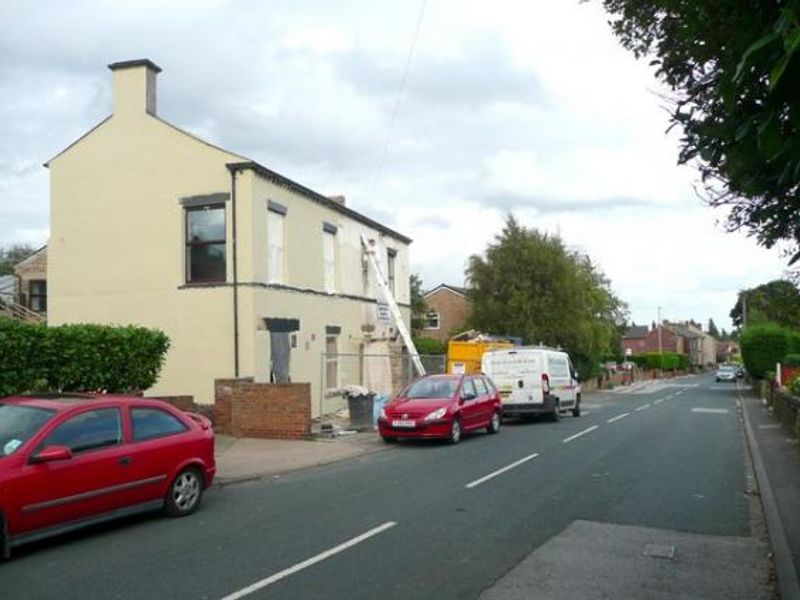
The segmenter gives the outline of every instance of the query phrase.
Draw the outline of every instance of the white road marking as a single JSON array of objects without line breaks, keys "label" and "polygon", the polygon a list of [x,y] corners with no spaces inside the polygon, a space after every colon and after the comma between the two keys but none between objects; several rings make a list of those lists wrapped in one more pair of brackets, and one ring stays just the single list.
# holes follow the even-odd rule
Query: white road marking
[{"label": "white road marking", "polygon": [[759,429],[776,429],[782,427],[782,425],[780,424],[763,424],[758,426]]},{"label": "white road marking", "polygon": [[626,412],[607,420],[607,423],[612,423],[628,416],[629,416],[630,412]]},{"label": "white road marking", "polygon": [[691,412],[697,413],[718,414],[725,414],[729,413],[729,409],[711,408],[696,407],[691,409]]},{"label": "white road marking", "polygon": [[578,433],[568,437],[562,440],[562,443],[566,443],[578,438],[597,429],[598,429],[598,425],[594,425]]},{"label": "white road marking", "polygon": [[393,527],[398,523],[389,521],[358,536],[284,570],[224,597],[222,600],[237,600],[253,593],[276,582],[352,547]]},{"label": "white road marking", "polygon": [[466,489],[471,489],[503,473],[539,456],[538,452],[525,457],[491,473],[483,477],[466,484]]},{"label": "white road marking", "polygon": [[663,402],[664,400],[669,398],[668,396],[667,398],[663,398],[655,400],[654,403],[655,404],[659,404]]},{"label": "white road marking", "polygon": [[650,407],[650,406],[649,402],[648,404],[642,405],[636,408],[635,411],[641,411],[646,409]]}]

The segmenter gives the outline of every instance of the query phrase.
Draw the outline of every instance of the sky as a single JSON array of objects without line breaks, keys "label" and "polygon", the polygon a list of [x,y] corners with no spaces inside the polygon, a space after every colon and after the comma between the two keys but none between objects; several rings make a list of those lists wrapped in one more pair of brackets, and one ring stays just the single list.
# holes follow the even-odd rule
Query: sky
[{"label": "sky", "polygon": [[737,291],[781,277],[786,264],[778,249],[765,250],[744,234],[724,231],[725,210],[708,208],[695,193],[699,177],[694,167],[677,165],[680,131],[668,133],[667,103],[647,59],[639,62],[619,46],[597,1],[557,0],[293,1],[174,0],[102,1],[2,0],[0,16],[0,245],[47,243],[49,216],[48,160],[111,112],[111,73],[105,66],[117,61],[148,57],[163,69],[158,80],[158,115],[213,143],[250,158],[321,193],[345,195],[349,206],[413,238],[411,266],[429,289],[441,283],[462,286],[468,256],[484,252],[511,212],[525,226],[560,235],[568,247],[585,252],[606,273],[616,294],[629,305],[631,319],[641,325],[662,318],[716,323],[728,330]]}]

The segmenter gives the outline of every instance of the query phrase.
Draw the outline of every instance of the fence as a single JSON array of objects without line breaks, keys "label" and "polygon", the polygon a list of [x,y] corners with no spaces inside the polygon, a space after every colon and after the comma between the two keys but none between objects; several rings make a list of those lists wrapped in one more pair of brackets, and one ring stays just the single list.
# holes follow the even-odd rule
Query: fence
[{"label": "fence", "polygon": [[[360,386],[374,393],[394,395],[400,391],[417,376],[410,355],[398,353],[380,354],[340,353],[321,353],[321,376],[319,396],[319,416],[330,415],[346,408],[345,387],[350,386]],[[446,355],[421,355],[420,358],[427,374],[445,373],[446,369]]]}]

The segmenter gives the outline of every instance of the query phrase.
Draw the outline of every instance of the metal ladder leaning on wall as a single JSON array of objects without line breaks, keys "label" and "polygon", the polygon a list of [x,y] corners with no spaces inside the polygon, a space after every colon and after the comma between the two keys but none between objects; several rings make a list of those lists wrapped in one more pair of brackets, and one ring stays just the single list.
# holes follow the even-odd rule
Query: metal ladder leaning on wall
[{"label": "metal ladder leaning on wall", "polygon": [[376,245],[375,240],[369,239],[362,233],[361,238],[362,245],[366,256],[372,268],[376,275],[377,282],[389,307],[396,326],[410,355],[413,364],[417,372],[420,376],[424,376],[426,372],[409,331],[402,317],[402,314],[396,302],[387,280],[382,271],[376,257]]}]

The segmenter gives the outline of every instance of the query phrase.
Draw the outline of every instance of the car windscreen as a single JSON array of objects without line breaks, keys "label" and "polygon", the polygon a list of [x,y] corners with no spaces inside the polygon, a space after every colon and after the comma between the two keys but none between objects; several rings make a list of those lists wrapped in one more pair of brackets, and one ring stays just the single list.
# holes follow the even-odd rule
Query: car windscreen
[{"label": "car windscreen", "polygon": [[721,372],[733,372],[735,371],[735,367],[731,366],[720,366],[718,370]]},{"label": "car windscreen", "polygon": [[431,378],[427,379],[422,379],[412,384],[408,389],[405,395],[408,399],[429,398],[447,398],[454,395],[458,386],[458,379],[452,378]]},{"label": "car windscreen", "polygon": [[11,455],[26,442],[46,423],[53,417],[56,411],[37,407],[25,406],[7,403],[0,403],[0,458]]}]

